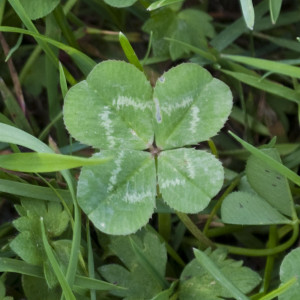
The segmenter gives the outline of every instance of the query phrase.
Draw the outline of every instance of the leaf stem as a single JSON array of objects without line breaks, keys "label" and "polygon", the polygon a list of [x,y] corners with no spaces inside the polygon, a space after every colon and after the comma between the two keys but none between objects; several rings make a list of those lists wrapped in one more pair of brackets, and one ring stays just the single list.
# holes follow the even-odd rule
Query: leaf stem
[{"label": "leaf stem", "polygon": [[284,251],[292,246],[297,239],[298,237],[299,232],[299,228],[298,221],[294,220],[293,224],[292,222],[293,231],[292,235],[289,240],[275,247],[267,249],[253,249],[230,246],[222,244],[215,244],[219,247],[222,247],[227,249],[230,253],[238,255],[253,256],[267,256],[276,254]]},{"label": "leaf stem", "polygon": [[193,222],[188,216],[189,215],[180,212],[176,212],[177,215],[182,222],[186,227],[192,234],[198,240],[202,246],[201,248],[205,248],[210,247],[213,249],[217,248],[216,247],[216,245],[202,233],[202,232]]},{"label": "leaf stem", "polygon": [[207,220],[203,230],[203,234],[207,235],[208,230],[211,223],[214,217],[217,213],[219,210],[221,206],[223,201],[228,194],[237,186],[240,181],[241,177],[241,175],[238,175],[231,183],[227,188],[220,198],[218,199],[217,203],[212,210]]}]

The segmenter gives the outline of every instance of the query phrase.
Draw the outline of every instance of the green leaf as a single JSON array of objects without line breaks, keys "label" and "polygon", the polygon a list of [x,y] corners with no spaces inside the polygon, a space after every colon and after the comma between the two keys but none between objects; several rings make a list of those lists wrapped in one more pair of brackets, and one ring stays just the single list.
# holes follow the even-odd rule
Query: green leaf
[{"label": "green leaf", "polygon": [[[42,200],[46,200],[51,201],[58,202],[61,200],[57,196],[52,189],[27,183],[23,183],[17,182],[10,180],[0,179],[0,192],[7,193],[20,196]],[[69,191],[60,189],[55,189],[58,194],[68,203],[71,203],[72,200]]]},{"label": "green leaf", "polygon": [[272,206],[264,199],[257,195],[246,192],[238,191],[240,192],[234,192],[230,194],[224,199],[222,205],[221,210],[222,222],[230,224],[253,225],[282,224],[287,224],[291,223],[291,221],[278,212],[277,209]]},{"label": "green leaf", "polygon": [[147,223],[154,210],[156,190],[154,158],[149,153],[140,151],[121,150],[119,151],[103,151],[99,154],[94,155],[95,158],[109,156],[115,154],[115,159],[104,165],[101,168],[97,166],[91,167],[84,167],[81,172],[78,184],[78,200],[79,204],[88,217],[99,230],[109,234],[129,234],[136,231]]},{"label": "green leaf", "polygon": [[237,62],[249,65],[249,66],[264,70],[265,70],[280,74],[297,78],[300,78],[300,71],[298,67],[292,66],[287,64],[269,60],[250,57],[234,55],[223,55],[221,56],[225,58]]},{"label": "green leaf", "polygon": [[247,26],[250,30],[253,30],[255,16],[254,9],[253,5],[252,0],[240,0],[241,5],[242,9],[243,16]]},{"label": "green leaf", "polygon": [[260,150],[251,145],[244,141],[233,133],[229,131],[229,132],[238,142],[242,144],[242,146],[255,156],[263,161],[271,168],[276,171],[281,175],[286,177],[293,182],[299,186],[300,186],[300,176],[295,173],[286,167],[282,164],[275,160],[271,157]]},{"label": "green leaf", "polygon": [[110,5],[116,7],[120,8],[123,7],[127,7],[132,5],[138,0],[105,0],[103,1]]},{"label": "green leaf", "polygon": [[23,212],[20,218],[16,219],[13,223],[16,228],[20,233],[16,237],[10,244],[11,249],[26,262],[36,265],[42,265],[45,258],[45,254],[43,248],[40,225],[40,217],[43,217],[49,237],[58,237],[66,230],[69,221],[69,217],[66,211],[62,210],[61,204],[53,202],[46,203],[42,201],[31,199],[22,199],[21,201],[22,207],[17,207],[19,212]]},{"label": "green leaf", "polygon": [[41,278],[33,277],[24,275],[23,277],[22,275],[22,283],[23,289],[28,300],[55,300],[60,299],[61,295],[61,289],[58,287],[50,289],[46,283],[45,279]]},{"label": "green leaf", "polygon": [[162,194],[164,200],[168,205],[176,210],[187,213],[195,213],[203,210],[208,204],[212,197],[216,195],[222,187],[224,176],[222,165],[213,155],[203,151],[191,149],[174,149],[176,150],[163,151],[158,158],[158,180],[160,191]]},{"label": "green leaf", "polygon": [[282,0],[269,0],[269,4],[271,19],[273,24],[275,24],[279,16],[281,8],[282,2]]},{"label": "green leaf", "polygon": [[106,61],[96,66],[89,75],[86,80],[81,82],[70,89],[66,95],[64,107],[64,118],[66,126],[70,133],[77,139],[83,143],[99,148],[104,149],[125,148],[142,150],[147,148],[153,143],[152,114],[152,109],[153,105],[152,96],[152,89],[144,74],[134,66],[124,62],[116,61]]},{"label": "green leaf", "polygon": [[269,80],[255,76],[239,72],[235,72],[224,70],[222,70],[222,72],[246,84],[256,88],[270,93],[297,103],[299,104],[300,103],[299,96],[299,92],[296,91],[279,84]]},{"label": "green leaf", "polygon": [[8,110],[14,123],[16,124],[16,126],[32,134],[33,132],[31,127],[24,114],[24,113],[21,108],[19,103],[17,101],[14,96],[8,88],[3,80],[0,77],[0,89],[4,104]]},{"label": "green leaf", "polygon": [[103,164],[111,159],[110,157],[94,159],[84,158],[72,156],[58,154],[46,153],[13,153],[15,154],[1,155],[0,158],[0,167],[10,170],[24,172],[50,172],[59,171],[82,166]]},{"label": "green leaf", "polygon": [[[43,271],[42,267],[29,264],[23,261],[14,259],[6,258],[0,258],[0,272],[9,272],[21,274],[26,275],[37,278],[43,278]],[[84,276],[76,275],[75,278],[75,286],[80,287],[85,289],[106,290],[124,290],[125,288],[120,286],[103,281],[89,278]]]},{"label": "green leaf", "polygon": [[137,255],[132,246],[130,239],[132,239],[139,249],[140,252],[160,277],[164,278],[167,259],[167,253],[164,245],[155,234],[143,229],[136,234],[126,237],[110,237],[109,249],[121,260],[125,267],[115,264],[105,265],[99,268],[101,275],[110,282],[117,282],[121,285],[128,288],[126,289],[128,290],[113,292],[114,294],[127,299],[150,299],[162,290],[161,284],[159,282],[148,269]]},{"label": "green leaf", "polygon": [[25,0],[27,1],[22,1],[22,4],[25,10],[29,17],[33,20],[40,18],[41,18],[47,15],[52,11],[53,11],[60,1],[61,0],[46,0],[48,1],[40,0]]},{"label": "green leaf", "polygon": [[[248,181],[254,190],[272,206],[280,212],[290,217],[292,214],[293,201],[289,185],[286,177],[275,171],[267,164],[261,159],[251,155],[247,161],[246,172],[247,177]],[[281,163],[281,160],[277,150],[273,148],[263,149],[260,151],[269,156],[280,163]]]},{"label": "green leaf", "polygon": [[[6,26],[0,26],[0,30],[6,32],[15,32],[29,35],[35,38],[39,43],[47,55],[51,60],[54,65],[59,69],[59,62],[58,60],[49,46],[48,43],[64,51],[71,56],[81,70],[83,74],[87,75],[96,64],[92,59],[82,52],[74,48],[43,35],[39,34],[37,30],[33,31],[18,28]],[[77,83],[74,78],[70,78],[70,73],[67,73],[68,77],[68,81],[73,84]],[[19,0],[12,0],[17,1]],[[66,69],[63,70],[66,71]]]},{"label": "green leaf", "polygon": [[2,280],[0,278],[0,299],[3,299],[5,297],[6,291],[5,286]]},{"label": "green leaf", "polygon": [[[212,19],[209,15],[201,11],[193,9],[188,9],[177,12],[167,8],[165,8],[154,12],[151,16],[151,18],[146,21],[142,29],[149,34],[153,31],[153,54],[157,57],[171,56],[173,60],[177,59],[190,52],[192,50],[185,46],[173,41],[169,42],[164,38],[169,38],[181,41],[204,50],[208,52],[208,48],[206,44],[206,37],[214,37],[214,29],[210,22]],[[201,24],[199,24],[199,20],[201,20]]]},{"label": "green leaf", "polygon": [[150,11],[157,10],[155,9],[161,8],[165,6],[174,4],[175,3],[183,2],[185,0],[158,0],[160,1],[155,1],[155,2],[148,6],[147,10]]},{"label": "green leaf", "polygon": [[135,52],[126,36],[121,32],[119,34],[119,40],[122,48],[129,62],[135,66],[141,71],[144,71],[142,66]]},{"label": "green leaf", "polygon": [[[211,44],[214,48],[220,52],[229,46],[233,44],[235,40],[241,36],[244,32],[248,31],[244,20],[243,17],[242,17],[237,20],[228,26],[225,27],[225,29],[215,36],[211,42]],[[266,1],[262,1],[257,5],[255,7],[255,12],[256,24],[261,19],[268,10],[269,9],[268,2]]]},{"label": "green leaf", "polygon": [[42,240],[43,246],[50,263],[57,278],[60,284],[63,291],[64,296],[69,300],[76,300],[76,299],[72,291],[71,287],[68,283],[66,279],[64,274],[60,268],[59,264],[47,239],[45,228],[43,220],[43,217],[40,217],[40,225],[42,236]]},{"label": "green leaf", "polygon": [[280,279],[283,284],[286,283],[294,277],[298,278],[295,284],[280,295],[279,296],[279,300],[297,300],[299,297],[300,281],[299,283],[300,272],[300,268],[299,264],[300,260],[300,248],[293,249],[290,253],[285,256],[280,267]]},{"label": "green leaf", "polygon": [[[218,249],[213,252],[206,254],[197,250],[193,250],[197,258],[191,261],[185,268],[180,276],[179,299],[184,300],[204,299],[207,300],[218,300],[235,296],[236,299],[249,299],[243,295],[248,293],[259,284],[261,280],[259,275],[250,269],[242,266],[242,261],[237,261],[230,259],[226,259],[226,252],[222,249]],[[236,295],[233,294],[238,288],[238,291]]]},{"label": "green leaf", "polygon": [[156,108],[155,133],[155,139],[157,146],[163,149],[168,149],[188,145],[197,144],[198,142],[206,140],[217,134],[224,124],[230,113],[232,106],[232,95],[227,85],[211,76],[209,72],[195,64],[183,64],[171,69],[159,78],[154,89],[154,99]]}]

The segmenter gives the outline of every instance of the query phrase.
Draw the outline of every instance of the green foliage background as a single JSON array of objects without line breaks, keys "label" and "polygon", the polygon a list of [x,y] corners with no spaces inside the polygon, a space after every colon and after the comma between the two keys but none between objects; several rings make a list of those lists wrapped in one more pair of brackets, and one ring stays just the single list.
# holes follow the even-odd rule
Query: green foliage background
[{"label": "green foliage background", "polygon": [[[0,6],[1,79],[0,132],[0,299],[160,299],[278,299],[289,300],[298,298],[299,282],[299,209],[300,183],[299,170],[300,156],[299,31],[300,23],[299,2],[295,0],[232,1],[164,0],[58,0],[44,1],[2,0]],[[108,108],[98,101],[102,96],[105,102],[125,81],[127,88],[123,96],[138,97],[155,108],[145,113],[126,106],[113,120],[118,132],[116,147],[112,147],[105,130],[108,125],[96,127],[94,115]],[[197,98],[204,91],[196,89],[204,82],[205,77],[216,83],[208,93],[222,113],[215,116],[212,109],[202,112],[203,123],[191,132],[189,127],[181,124],[191,124],[186,111],[163,117],[155,104],[170,105],[189,96]],[[127,163],[114,187],[114,202],[103,205],[92,213],[91,207],[105,194],[110,179],[108,175],[118,163],[121,154]],[[187,157],[191,159],[198,172],[195,180],[180,189],[168,189],[164,183],[187,170]],[[150,186],[151,192],[141,206],[124,204],[121,186],[124,182],[135,186],[134,191],[142,191]],[[132,124],[144,138],[144,143],[136,142],[127,133]],[[215,188],[212,182],[223,164],[224,177]],[[90,91],[82,87],[88,81],[101,96],[93,98]],[[127,175],[139,164],[148,167],[134,177]],[[205,201],[200,197],[199,186],[213,191]],[[196,165],[200,155],[211,158],[215,163]],[[178,132],[170,139],[169,131],[178,126]],[[110,230],[105,231],[103,225],[109,219]],[[124,127],[124,118],[132,123],[128,128]],[[107,216],[110,211],[117,212],[111,220]],[[203,106],[193,103],[197,113]],[[108,65],[109,71],[96,71]],[[96,104],[88,110],[91,98]],[[156,134],[157,143],[151,144]],[[231,111],[231,93],[233,97],[233,106]],[[207,178],[201,177],[207,171]]]}]

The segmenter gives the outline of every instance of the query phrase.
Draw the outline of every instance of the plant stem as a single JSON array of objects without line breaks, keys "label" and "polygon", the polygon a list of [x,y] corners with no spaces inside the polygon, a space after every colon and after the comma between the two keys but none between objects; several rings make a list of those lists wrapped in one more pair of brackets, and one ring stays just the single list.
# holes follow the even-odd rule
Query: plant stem
[{"label": "plant stem", "polygon": [[214,243],[204,235],[201,231],[192,221],[188,216],[189,215],[180,212],[176,212],[176,213],[179,218],[183,223],[186,227],[192,234],[200,243],[201,244],[201,248],[205,248],[210,247],[213,249],[217,248],[216,247]]}]

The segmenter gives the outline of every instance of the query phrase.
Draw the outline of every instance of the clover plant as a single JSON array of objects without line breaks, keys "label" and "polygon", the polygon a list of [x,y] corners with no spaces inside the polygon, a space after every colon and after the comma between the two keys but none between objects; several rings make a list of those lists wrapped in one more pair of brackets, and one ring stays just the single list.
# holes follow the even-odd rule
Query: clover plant
[{"label": "clover plant", "polygon": [[144,73],[132,65],[121,61],[107,61],[99,64],[92,70],[87,79],[73,86],[66,95],[64,107],[64,119],[67,129],[74,138],[83,143],[102,150],[93,157],[114,156],[113,160],[101,166],[83,167],[78,183],[78,202],[82,209],[98,229],[109,234],[128,234],[136,231],[147,223],[154,211],[156,205],[155,200],[157,195],[161,194],[164,200],[171,208],[186,213],[196,213],[203,210],[222,187],[224,175],[222,165],[214,156],[206,151],[194,149],[192,146],[213,136],[222,128],[230,113],[232,106],[232,96],[229,87],[219,80],[212,77],[210,73],[198,65],[188,63],[172,68],[158,79],[153,89]]}]

